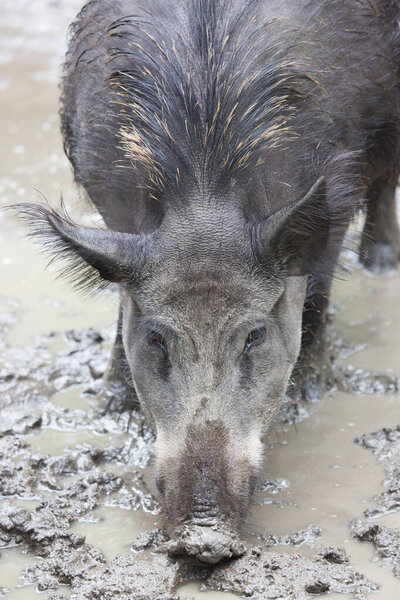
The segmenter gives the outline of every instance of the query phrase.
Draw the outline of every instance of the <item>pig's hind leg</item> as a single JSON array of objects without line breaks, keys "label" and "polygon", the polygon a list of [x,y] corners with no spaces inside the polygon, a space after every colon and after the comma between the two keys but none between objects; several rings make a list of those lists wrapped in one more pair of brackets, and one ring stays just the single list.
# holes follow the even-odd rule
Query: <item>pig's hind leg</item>
[{"label": "pig's hind leg", "polygon": [[108,367],[104,377],[103,384],[99,399],[99,408],[101,413],[117,412],[120,413],[135,410],[139,408],[139,402],[136,395],[135,390],[131,382],[130,371],[123,344],[122,335],[122,309],[120,305],[116,336],[109,361]]},{"label": "pig's hind leg", "polygon": [[392,270],[397,267],[400,257],[400,234],[396,211],[396,199],[395,195],[398,173],[389,180],[382,178],[372,183],[368,191],[367,212],[365,225],[362,234],[360,248],[360,262],[370,271],[380,273]]}]

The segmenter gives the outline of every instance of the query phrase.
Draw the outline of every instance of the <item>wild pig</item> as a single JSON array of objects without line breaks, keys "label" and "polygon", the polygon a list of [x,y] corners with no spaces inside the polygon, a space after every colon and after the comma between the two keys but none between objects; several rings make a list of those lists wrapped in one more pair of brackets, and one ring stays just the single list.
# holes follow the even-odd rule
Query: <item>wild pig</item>
[{"label": "wild pig", "polygon": [[71,273],[83,288],[115,281],[121,290],[120,326],[111,371],[118,374],[127,356],[137,397],[156,430],[157,481],[171,534],[170,552],[191,554],[207,564],[243,552],[237,533],[253,492],[262,456],[262,438],[277,413],[291,377],[303,397],[318,396],[323,391],[324,333],[329,292],[343,237],[353,213],[365,201],[368,215],[362,241],[361,261],[372,270],[396,266],[399,258],[399,230],[395,214],[394,193],[400,166],[399,71],[400,65],[399,2],[388,0],[92,0],[82,10],[73,24],[62,84],[61,117],[65,147],[78,183],[103,217],[106,229],[81,227],[64,214],[30,204],[22,209],[47,248],[72,261]]}]

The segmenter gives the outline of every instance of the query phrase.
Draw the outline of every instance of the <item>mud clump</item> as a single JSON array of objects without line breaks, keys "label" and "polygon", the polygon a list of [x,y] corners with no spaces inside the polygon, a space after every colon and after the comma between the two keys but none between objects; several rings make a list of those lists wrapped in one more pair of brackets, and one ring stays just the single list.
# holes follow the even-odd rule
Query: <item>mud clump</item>
[{"label": "mud clump", "polygon": [[179,582],[179,566],[165,558],[161,556],[154,557],[151,561],[143,560],[138,560],[131,556],[118,555],[114,560],[102,568],[93,573],[86,573],[85,578],[75,577],[72,582],[72,593],[67,596],[58,595],[50,596],[50,600],[60,600],[68,597],[69,600],[109,600],[113,599],[124,600],[180,600],[172,591]]},{"label": "mud clump", "polygon": [[[173,545],[160,528],[140,534],[133,542],[131,555],[117,555],[109,562],[101,549],[87,542],[84,536],[73,531],[72,526],[79,521],[99,522],[95,510],[104,507],[126,509],[128,522],[133,510],[157,514],[161,508],[145,484],[144,471],[150,456],[153,434],[145,425],[141,413],[101,413],[88,401],[78,408],[59,405],[53,401],[54,394],[70,390],[84,398],[91,398],[99,391],[108,356],[107,346],[113,337],[113,330],[88,329],[80,331],[70,330],[63,335],[61,349],[53,354],[49,349],[55,338],[50,334],[39,339],[33,348],[16,350],[3,343],[0,359],[0,412],[4,419],[0,420],[0,496],[3,500],[0,509],[0,547],[6,556],[7,548],[19,546],[39,559],[22,572],[25,583],[35,585],[40,592],[47,592],[52,600],[60,600],[67,597],[73,600],[178,600],[177,589],[180,583],[196,580],[206,589],[230,591],[242,598],[306,598],[311,595],[339,591],[361,599],[377,587],[352,570],[343,550],[327,548],[311,560],[297,555],[272,552],[268,549],[276,545],[313,546],[319,541],[321,531],[315,526],[283,536],[257,536],[264,546],[247,551],[237,539],[231,541],[231,561],[225,560],[216,566],[200,568],[190,558],[165,556],[166,547]],[[90,432],[92,443],[79,443],[53,456],[34,450],[35,440],[50,429],[73,434],[80,430]],[[258,487],[266,503],[290,484],[281,479],[265,481]],[[69,586],[69,596],[63,596],[61,586]],[[3,335],[7,334],[8,321],[4,319]],[[29,509],[25,507],[24,500],[30,500]],[[109,442],[96,444],[102,439]]]},{"label": "mud clump", "polygon": [[[27,583],[36,583],[39,591],[55,589],[61,584],[72,584],[77,579],[86,579],[92,570],[106,562],[101,551],[91,545],[85,543],[85,537],[73,533],[69,530],[72,523],[93,510],[98,506],[100,498],[120,490],[123,485],[122,479],[115,475],[106,473],[98,468],[94,468],[87,474],[63,488],[55,481],[49,480],[39,474],[35,475],[35,470],[40,473],[51,471],[56,465],[56,472],[60,473],[62,461],[40,455],[31,455],[30,460],[26,457],[29,447],[21,441],[3,438],[2,442],[3,450],[6,441],[19,454],[25,455],[25,459],[22,463],[19,482],[24,492],[33,491],[39,485],[47,484],[56,496],[42,502],[31,511],[10,506],[4,516],[0,518],[0,547],[9,547],[21,545],[43,560],[24,570],[24,578]],[[79,459],[76,465],[72,459],[64,461],[64,467],[68,473],[73,465],[79,473]],[[31,465],[33,476],[28,480],[24,480],[24,471],[27,463]],[[88,465],[84,462],[81,466],[87,470]],[[2,492],[11,490],[2,488]]]},{"label": "mud clump", "polygon": [[58,589],[60,585],[69,585],[73,588],[84,582],[92,577],[106,561],[100,550],[91,545],[84,542],[84,537],[75,535],[65,535],[55,540],[42,554],[45,560],[37,563],[25,569],[24,574],[24,578],[27,583],[36,584],[38,591],[49,591],[53,589]]},{"label": "mud clump", "polygon": [[400,511],[400,425],[394,428],[384,428],[378,431],[364,435],[356,439],[356,443],[369,450],[374,454],[383,465],[386,475],[385,490],[374,497],[374,504],[364,511],[364,516],[370,519],[395,512]]},{"label": "mud clump", "polygon": [[361,368],[355,368],[351,366],[337,368],[334,379],[336,388],[344,393],[367,394],[400,394],[400,378],[398,377],[371,371]]},{"label": "mud clump", "polygon": [[115,475],[105,473],[98,469],[77,481],[72,483],[57,494],[57,498],[42,502],[31,512],[21,508],[10,511],[8,515],[0,519],[0,535],[1,545],[5,546],[16,545],[22,543],[39,555],[47,555],[49,545],[60,537],[65,537],[72,522],[97,507],[100,495],[110,494],[121,488],[123,484],[122,480]]},{"label": "mud clump", "polygon": [[314,546],[321,536],[321,528],[310,525],[306,528],[295,532],[291,534],[287,534],[280,536],[272,534],[265,536],[258,534],[255,536],[260,540],[262,540],[267,547],[292,545],[293,546],[301,546],[303,545]]},{"label": "mud clump", "polygon": [[[343,550],[330,548],[322,551],[311,560],[298,554],[292,555],[268,551],[264,551],[260,548],[253,548],[251,552],[229,564],[217,567],[212,574],[202,585],[202,589],[215,589],[236,594],[243,598],[262,598],[266,600],[281,598],[288,600],[300,600],[309,598],[309,594],[321,594],[329,592],[347,593],[360,600],[366,598],[369,593],[378,589],[376,584],[370,583],[365,576],[354,571],[351,567]],[[330,560],[326,557],[336,556],[336,560]],[[340,556],[340,562],[336,561]]]},{"label": "mud clump", "polygon": [[324,560],[330,563],[337,564],[349,564],[349,559],[347,555],[343,549],[334,547],[327,547],[320,551],[318,555],[319,558]]},{"label": "mud clump", "polygon": [[354,441],[363,447],[371,451],[383,465],[386,475],[385,490],[373,498],[373,505],[364,510],[364,517],[368,520],[354,520],[351,525],[353,535],[363,541],[371,542],[374,546],[378,557],[393,566],[393,572],[395,576],[400,577],[400,530],[376,523],[373,519],[392,513],[400,511],[400,425],[394,428],[384,428],[372,433],[364,434]]},{"label": "mud clump", "polygon": [[136,552],[140,552],[146,549],[151,548],[153,549],[158,548],[163,544],[169,540],[161,528],[156,528],[156,529],[139,534],[132,543],[131,547],[132,551]]},{"label": "mud clump", "polygon": [[386,527],[386,526],[360,520],[356,520],[352,522],[352,531],[353,535],[362,541],[372,542],[379,558],[389,563],[393,566],[393,573],[396,577],[400,577],[400,531],[395,528]]}]

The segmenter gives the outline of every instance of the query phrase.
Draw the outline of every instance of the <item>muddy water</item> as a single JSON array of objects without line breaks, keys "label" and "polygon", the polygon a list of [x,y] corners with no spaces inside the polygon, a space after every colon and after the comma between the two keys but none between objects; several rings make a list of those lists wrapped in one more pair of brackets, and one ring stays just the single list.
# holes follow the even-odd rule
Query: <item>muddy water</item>
[{"label": "muddy water", "polygon": [[[375,453],[353,441],[365,434],[400,424],[400,275],[372,277],[356,269],[351,278],[335,283],[332,344],[338,354],[332,390],[321,403],[299,412],[308,417],[292,426],[276,423],[266,443],[265,464],[257,492],[242,533],[249,547],[256,546],[252,567],[239,561],[211,577],[166,564],[152,551],[159,545],[157,534],[153,545],[143,542],[143,535],[162,526],[162,515],[153,490],[150,459],[151,435],[138,415],[107,415],[98,414],[95,394],[99,389],[113,334],[117,300],[112,294],[89,300],[76,295],[62,282],[55,280],[55,268],[44,269],[46,262],[22,236],[22,230],[9,215],[0,211],[0,369],[2,394],[0,401],[0,487],[0,597],[17,600],[67,597],[80,598],[102,597],[81,582],[111,579],[108,568],[144,583],[144,598],[164,598],[156,589],[173,590],[165,598],[281,598],[321,597],[329,589],[332,600],[340,597],[334,590],[353,593],[360,598],[367,596],[367,583],[362,589],[342,583],[355,570],[381,586],[372,596],[380,600],[391,600],[400,596],[400,579],[394,576],[400,553],[378,552],[382,545],[353,537],[350,522],[355,519],[396,532],[400,530],[400,498],[396,505],[396,473],[389,472],[398,454]],[[3,19],[0,25],[0,205],[38,198],[38,190],[56,202],[61,191],[76,215],[89,209],[78,201],[67,160],[63,157],[57,121],[58,65],[64,49],[64,29],[80,2],[43,0],[15,2],[0,0]],[[339,571],[335,576],[340,585],[331,582],[328,561],[318,562],[318,552],[330,546],[345,548],[352,571]],[[263,568],[271,577],[287,564],[286,596],[252,585]],[[294,566],[314,577],[310,592],[296,591],[290,572]],[[363,513],[383,501],[373,497],[388,492],[390,501],[377,517],[369,518]],[[143,576],[136,569],[136,559],[146,561],[152,570]],[[114,583],[115,597],[141,597],[122,591]],[[266,556],[273,556],[278,567],[265,567]],[[250,579],[246,590],[240,585],[246,577]],[[158,573],[165,573],[165,581],[157,582]],[[396,534],[381,530],[393,541]],[[52,514],[55,522],[46,527]],[[140,541],[131,549],[137,535]],[[398,441],[390,441],[396,450]]]}]

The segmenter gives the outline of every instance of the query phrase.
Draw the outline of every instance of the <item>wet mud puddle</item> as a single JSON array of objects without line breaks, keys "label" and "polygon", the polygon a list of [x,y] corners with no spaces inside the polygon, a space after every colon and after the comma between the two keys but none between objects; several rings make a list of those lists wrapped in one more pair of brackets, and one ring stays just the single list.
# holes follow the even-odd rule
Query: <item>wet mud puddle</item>
[{"label": "wet mud puddle", "polygon": [[[400,597],[400,311],[400,275],[371,277],[356,269],[350,278],[335,284],[333,302],[332,353],[336,358],[331,390],[319,405],[286,404],[266,443],[264,469],[242,532],[249,550],[243,557],[212,569],[197,570],[183,562],[169,560],[163,553],[162,515],[152,481],[151,458],[152,435],[140,413],[103,414],[97,398],[113,337],[118,302],[112,295],[88,300],[73,294],[63,282],[55,281],[53,269],[43,270],[46,262],[23,237],[18,225],[0,210],[0,596],[10,600],[45,598],[147,600],[243,598],[271,599],[336,598],[348,597],[390,600]],[[80,2],[40,0],[34,3],[22,1],[17,10],[10,0],[0,0],[3,16],[0,34],[0,115],[2,138],[0,153],[0,206],[36,196],[36,188],[55,201],[61,191],[75,215],[88,210],[77,201],[68,164],[63,156],[57,122],[57,66],[64,50],[64,31]]]}]

